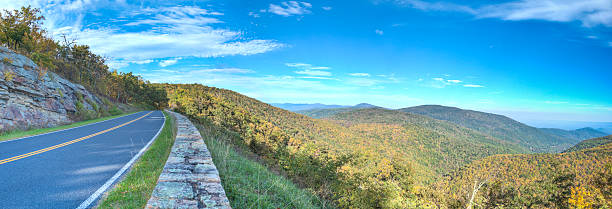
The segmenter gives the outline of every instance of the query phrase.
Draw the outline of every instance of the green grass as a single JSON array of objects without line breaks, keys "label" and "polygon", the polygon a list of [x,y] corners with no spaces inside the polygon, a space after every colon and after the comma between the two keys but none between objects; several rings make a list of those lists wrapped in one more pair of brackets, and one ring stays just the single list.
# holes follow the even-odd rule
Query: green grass
[{"label": "green grass", "polygon": [[158,178],[162,171],[171,150],[175,138],[176,130],[174,124],[174,120],[165,111],[166,121],[162,131],[158,137],[149,148],[133,166],[130,171],[126,174],[124,179],[112,189],[104,199],[100,201],[98,208],[144,208],[154,189]]},{"label": "green grass", "polygon": [[59,126],[55,127],[38,129],[22,130],[9,131],[0,133],[0,141],[4,141],[14,139],[30,136],[51,132],[66,129],[75,127],[89,124],[101,121],[119,117],[134,113],[128,113],[117,115],[99,118],[91,120],[83,121],[78,122],[67,125]]},{"label": "green grass", "polygon": [[203,125],[197,125],[212,156],[221,178],[223,186],[230,202],[232,208],[333,208],[329,205],[322,201],[315,195],[306,190],[300,189],[292,182],[283,176],[275,174],[263,165],[244,156],[255,154],[236,151],[236,145],[231,144],[237,142],[236,138],[238,135],[223,128],[215,126],[205,122]]}]

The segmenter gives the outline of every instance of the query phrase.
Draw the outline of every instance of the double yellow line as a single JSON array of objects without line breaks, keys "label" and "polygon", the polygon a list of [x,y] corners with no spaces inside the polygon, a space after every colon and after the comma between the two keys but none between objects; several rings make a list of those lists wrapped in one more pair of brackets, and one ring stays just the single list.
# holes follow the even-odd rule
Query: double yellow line
[{"label": "double yellow line", "polygon": [[119,128],[127,125],[143,118],[151,114],[153,112],[150,112],[140,117],[122,124],[102,131],[95,133],[66,142],[49,147],[31,152],[24,154],[5,159],[1,160],[0,159],[0,164],[3,164],[36,155],[49,151],[62,147],[96,136]]}]

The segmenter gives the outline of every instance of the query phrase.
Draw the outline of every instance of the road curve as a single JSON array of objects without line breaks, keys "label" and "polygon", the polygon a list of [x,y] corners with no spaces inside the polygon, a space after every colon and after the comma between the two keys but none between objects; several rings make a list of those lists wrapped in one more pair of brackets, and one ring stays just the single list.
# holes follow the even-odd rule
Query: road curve
[{"label": "road curve", "polygon": [[91,208],[101,193],[119,177],[154,139],[163,127],[165,117],[161,111],[144,111],[96,123],[65,130],[0,143],[0,208],[6,209],[15,208]]}]

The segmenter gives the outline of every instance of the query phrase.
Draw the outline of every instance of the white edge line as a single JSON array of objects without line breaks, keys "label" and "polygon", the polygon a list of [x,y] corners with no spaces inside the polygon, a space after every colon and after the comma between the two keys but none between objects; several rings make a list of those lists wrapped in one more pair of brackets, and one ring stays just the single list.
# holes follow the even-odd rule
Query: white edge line
[{"label": "white edge line", "polygon": [[87,199],[78,206],[77,209],[86,209],[105,192],[106,192],[123,173],[132,166],[135,161],[141,156],[156,139],[163,129],[165,125],[166,118],[162,111],[162,115],[164,116],[164,121],[161,127],[156,134],[138,153],[125,165],[107,181],[94,193]]},{"label": "white edge line", "polygon": [[[140,111],[138,112],[137,112],[122,116],[105,120],[79,126],[69,128],[65,129],[62,129],[50,132],[34,135],[13,139],[2,141],[0,141],[0,143],[2,143],[19,140],[45,135],[55,133],[69,130],[77,128],[84,127],[100,123],[117,119],[133,115],[139,113],[143,112],[145,111]],[[80,122],[82,121],[78,121],[76,122]],[[70,124],[65,124],[68,125]]]}]

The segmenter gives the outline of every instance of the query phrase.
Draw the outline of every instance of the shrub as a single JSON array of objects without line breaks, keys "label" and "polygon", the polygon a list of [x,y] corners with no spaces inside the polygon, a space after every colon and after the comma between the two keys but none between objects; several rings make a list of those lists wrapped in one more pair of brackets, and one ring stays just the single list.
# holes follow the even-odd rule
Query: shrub
[{"label": "shrub", "polygon": [[113,105],[108,111],[108,113],[112,115],[116,115],[123,114],[123,113],[119,108],[118,110],[117,106]]},{"label": "shrub", "polygon": [[12,64],[13,60],[9,59],[11,58],[5,57],[2,59],[2,61],[5,65],[9,65]]},{"label": "shrub", "polygon": [[3,76],[4,80],[8,82],[12,81],[14,79],[15,75],[15,73],[13,71],[7,70],[5,72],[4,70]]}]

